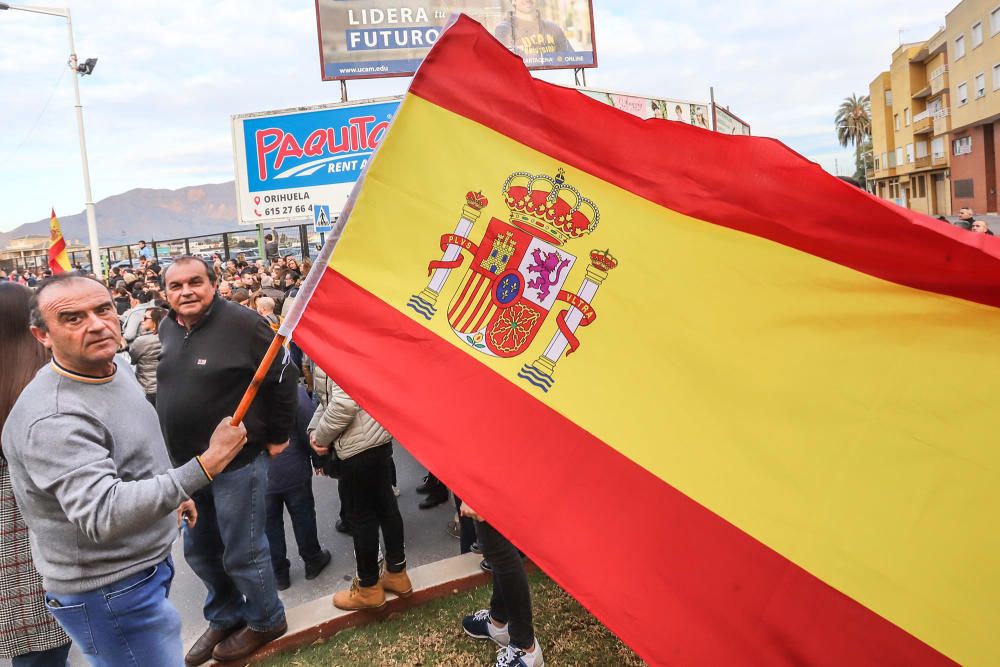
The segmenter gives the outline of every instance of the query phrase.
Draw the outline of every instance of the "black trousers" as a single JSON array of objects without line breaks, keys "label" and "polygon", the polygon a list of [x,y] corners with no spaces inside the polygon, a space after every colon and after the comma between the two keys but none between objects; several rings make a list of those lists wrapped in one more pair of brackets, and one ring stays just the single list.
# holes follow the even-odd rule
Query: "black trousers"
[{"label": "black trousers", "polygon": [[360,586],[367,587],[375,585],[379,579],[378,558],[379,531],[381,530],[385,545],[386,569],[391,572],[399,572],[405,568],[404,529],[396,498],[392,490],[393,464],[391,442],[364,451],[343,461],[340,483],[344,515],[353,537]]},{"label": "black trousers", "polygon": [[483,555],[489,562],[492,568],[493,590],[490,605],[490,615],[496,620],[502,623],[507,623],[512,646],[526,650],[533,648],[535,639],[533,624],[530,590],[523,562],[517,549],[513,544],[486,522],[476,522],[478,539]]},{"label": "black trousers", "polygon": [[477,540],[475,521],[468,517],[461,516],[460,509],[462,502],[459,496],[453,494],[455,508],[459,515],[459,525],[460,553],[463,554],[471,552],[473,543]]}]

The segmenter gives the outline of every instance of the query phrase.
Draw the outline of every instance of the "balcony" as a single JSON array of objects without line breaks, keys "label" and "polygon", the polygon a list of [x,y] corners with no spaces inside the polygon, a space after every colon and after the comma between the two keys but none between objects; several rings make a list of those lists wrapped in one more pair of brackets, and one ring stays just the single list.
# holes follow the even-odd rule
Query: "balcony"
[{"label": "balcony", "polygon": [[933,119],[932,112],[928,111],[924,111],[913,116],[911,121],[912,129],[914,135],[929,133],[933,131]]},{"label": "balcony", "polygon": [[932,161],[930,156],[924,156],[915,158],[914,167],[915,170],[918,170],[930,168]]},{"label": "balcony", "polygon": [[948,158],[946,154],[942,153],[932,155],[931,163],[933,167],[947,166],[948,162]]},{"label": "balcony", "polygon": [[929,97],[932,93],[931,87],[928,83],[928,85],[922,88],[916,92],[912,94],[912,99],[921,99]]},{"label": "balcony", "polygon": [[933,114],[933,134],[936,136],[942,135],[947,133],[951,130],[950,111],[948,108],[944,108],[937,111]]},{"label": "balcony", "polygon": [[931,95],[936,95],[948,89],[949,84],[948,67],[947,65],[942,65],[934,70],[931,74],[930,83]]}]

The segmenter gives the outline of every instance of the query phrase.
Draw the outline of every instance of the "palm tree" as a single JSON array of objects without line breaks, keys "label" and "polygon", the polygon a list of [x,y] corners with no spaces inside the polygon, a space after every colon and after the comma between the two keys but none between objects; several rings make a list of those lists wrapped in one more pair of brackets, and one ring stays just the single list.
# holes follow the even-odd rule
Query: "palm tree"
[{"label": "palm tree", "polygon": [[871,113],[870,98],[867,94],[859,98],[855,93],[842,102],[835,117],[835,123],[839,143],[843,146],[853,145],[855,149],[856,164],[858,171],[855,176],[864,182],[865,178],[864,162],[862,153],[865,149],[870,150],[871,138]]}]

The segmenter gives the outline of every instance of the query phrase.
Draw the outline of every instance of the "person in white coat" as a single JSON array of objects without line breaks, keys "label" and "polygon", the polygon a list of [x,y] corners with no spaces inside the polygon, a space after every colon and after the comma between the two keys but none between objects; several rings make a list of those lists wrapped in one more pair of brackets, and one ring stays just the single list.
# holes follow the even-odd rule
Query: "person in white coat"
[{"label": "person in white coat", "polygon": [[[313,389],[318,395],[320,403],[308,428],[312,448],[321,456],[329,455],[339,460],[341,495],[345,518],[353,536],[358,574],[349,590],[336,592],[332,603],[340,609],[350,610],[379,608],[384,605],[386,591],[405,597],[412,593],[412,585],[406,571],[403,522],[393,488],[392,435],[321,369],[316,366]],[[378,553],[380,529],[385,543],[385,573],[380,573]]]}]

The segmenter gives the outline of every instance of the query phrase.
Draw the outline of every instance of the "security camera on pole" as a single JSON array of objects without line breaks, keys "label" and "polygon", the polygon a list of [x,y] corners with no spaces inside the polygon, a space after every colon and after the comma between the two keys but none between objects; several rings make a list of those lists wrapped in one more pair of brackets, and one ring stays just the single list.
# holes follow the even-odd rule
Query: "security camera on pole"
[{"label": "security camera on pole", "polygon": [[[85,194],[85,203],[91,259],[91,271],[97,275],[102,276],[100,249],[95,211],[91,188],[84,128],[82,105],[80,97],[79,83],[75,75],[73,79],[75,98],[75,105],[82,163]],[[70,53],[68,65],[72,71],[80,76],[91,75],[97,62],[97,58],[88,58],[81,65],[76,56],[70,9],[66,8],[41,7],[12,5],[8,3],[0,2],[0,10],[14,10],[62,17],[66,19],[69,39]]]}]

